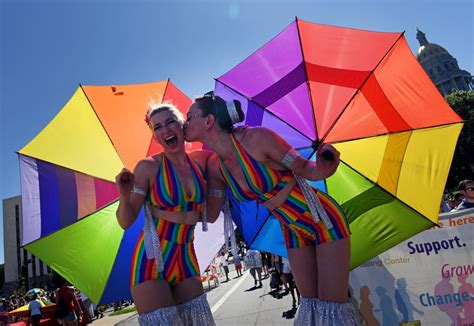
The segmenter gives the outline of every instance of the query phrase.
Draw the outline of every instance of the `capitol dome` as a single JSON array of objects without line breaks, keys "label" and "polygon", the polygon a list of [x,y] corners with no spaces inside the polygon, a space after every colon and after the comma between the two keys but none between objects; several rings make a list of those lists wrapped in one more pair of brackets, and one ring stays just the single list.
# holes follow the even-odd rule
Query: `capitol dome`
[{"label": "capitol dome", "polygon": [[417,32],[416,37],[420,43],[420,47],[417,52],[417,59],[442,94],[446,95],[456,90],[471,90],[474,88],[473,79],[469,72],[460,69],[457,60],[443,47],[437,44],[428,42],[425,34],[417,28]]}]

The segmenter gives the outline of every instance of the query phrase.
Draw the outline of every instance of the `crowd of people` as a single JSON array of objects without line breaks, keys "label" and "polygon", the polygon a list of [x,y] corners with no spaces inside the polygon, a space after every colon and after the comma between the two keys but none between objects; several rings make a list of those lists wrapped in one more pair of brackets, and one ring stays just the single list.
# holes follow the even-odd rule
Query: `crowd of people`
[{"label": "crowd of people", "polygon": [[[117,302],[113,304],[97,306],[83,293],[66,281],[64,279],[55,290],[45,290],[37,288],[27,291],[23,289],[14,292],[9,296],[0,300],[0,325],[18,321],[26,318],[31,325],[39,325],[41,319],[47,319],[51,318],[56,319],[59,324],[64,325],[90,324],[93,320],[102,318],[106,310],[111,310],[116,311],[132,304],[132,301],[128,300]],[[9,314],[22,307],[26,307],[25,313],[19,313]],[[48,306],[53,306],[54,303],[54,309],[47,309]]]},{"label": "crowd of people", "polygon": [[254,281],[254,287],[259,288],[263,287],[262,280],[270,278],[270,287],[272,290],[270,294],[278,298],[291,293],[292,299],[292,308],[296,308],[300,303],[300,294],[292,274],[290,263],[288,258],[265,252],[253,249],[249,249],[242,243],[240,243],[237,256],[223,251],[214,259],[220,269],[221,275],[225,276],[224,282],[229,282],[232,278],[229,278],[229,264],[233,264],[235,269],[236,276],[234,278],[238,278],[242,276],[242,270],[248,270]]}]

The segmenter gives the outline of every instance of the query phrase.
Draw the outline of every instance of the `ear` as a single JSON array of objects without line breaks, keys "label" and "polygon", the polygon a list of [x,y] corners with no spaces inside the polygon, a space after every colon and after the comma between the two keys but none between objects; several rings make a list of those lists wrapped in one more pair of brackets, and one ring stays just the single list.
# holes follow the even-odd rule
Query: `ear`
[{"label": "ear", "polygon": [[216,119],[214,115],[210,114],[205,118],[205,124],[206,130],[209,130],[213,128],[216,122]]}]

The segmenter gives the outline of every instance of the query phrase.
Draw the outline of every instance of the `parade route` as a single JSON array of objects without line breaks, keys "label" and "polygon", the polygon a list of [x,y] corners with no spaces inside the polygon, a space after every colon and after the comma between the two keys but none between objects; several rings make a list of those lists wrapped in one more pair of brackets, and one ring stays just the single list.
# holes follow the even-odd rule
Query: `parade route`
[{"label": "parade route", "polygon": [[[292,300],[290,294],[273,297],[269,283],[269,278],[263,279],[261,288],[254,286],[254,281],[247,270],[241,278],[233,278],[235,272],[231,271],[231,280],[228,282],[223,282],[217,287],[207,292],[207,297],[217,325],[292,325],[294,318],[291,318],[295,312],[292,308]],[[130,313],[122,315],[109,317],[109,316],[94,321],[93,325],[97,326],[104,325],[110,325],[127,326],[138,325],[138,314],[134,313]]]}]

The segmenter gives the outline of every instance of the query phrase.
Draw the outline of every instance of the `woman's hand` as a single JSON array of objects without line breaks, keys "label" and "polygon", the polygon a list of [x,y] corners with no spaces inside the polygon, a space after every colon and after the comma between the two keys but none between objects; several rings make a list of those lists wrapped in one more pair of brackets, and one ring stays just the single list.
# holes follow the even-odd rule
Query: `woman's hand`
[{"label": "woman's hand", "polygon": [[129,197],[134,185],[135,176],[134,175],[131,171],[125,168],[123,168],[120,173],[116,176],[116,184],[121,197]]},{"label": "woman's hand", "polygon": [[[322,179],[327,178],[335,173],[339,164],[340,160],[340,154],[333,146],[328,144],[324,144],[318,149],[316,157],[316,167]],[[322,155],[325,151],[331,153],[330,155],[326,154]],[[332,155],[331,159],[324,158]]]}]

